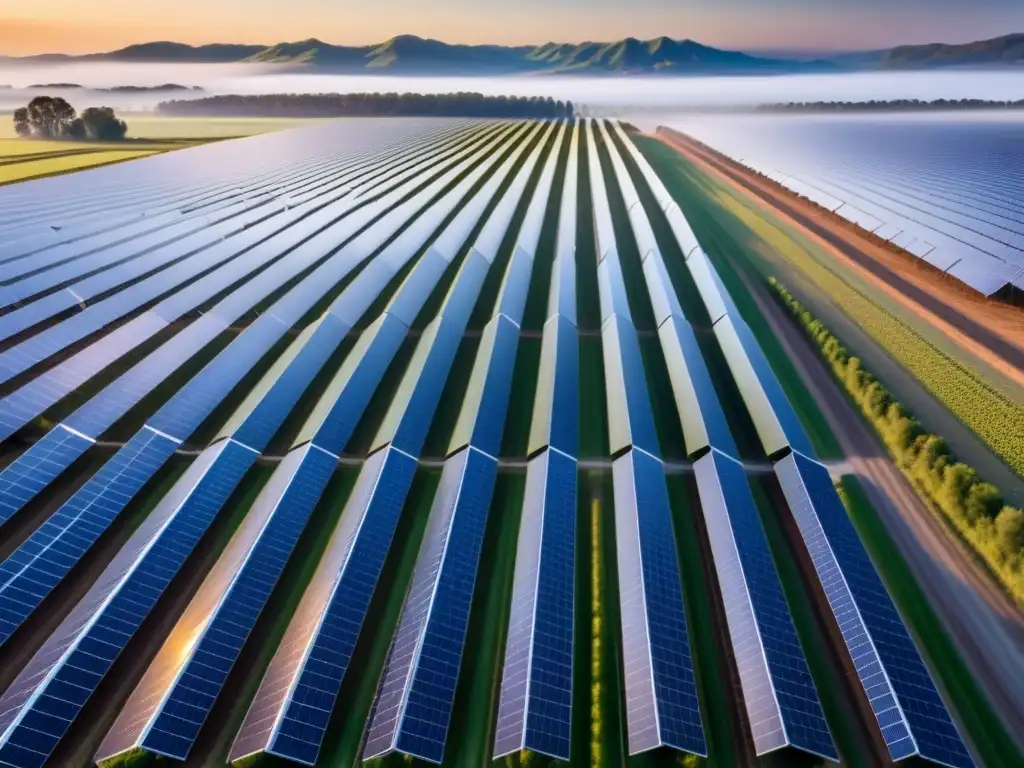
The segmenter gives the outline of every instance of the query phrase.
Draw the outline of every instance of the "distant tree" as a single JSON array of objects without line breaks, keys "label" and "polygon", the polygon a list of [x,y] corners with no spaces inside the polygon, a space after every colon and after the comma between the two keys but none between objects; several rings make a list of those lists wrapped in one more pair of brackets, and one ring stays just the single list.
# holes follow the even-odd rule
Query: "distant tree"
[{"label": "distant tree", "polygon": [[32,128],[27,107],[23,107],[16,110],[14,114],[14,129],[16,134],[21,137],[30,137],[32,134]]},{"label": "distant tree", "polygon": [[572,105],[549,98],[508,96],[487,96],[480,93],[461,92],[444,94],[386,93],[339,94],[269,94],[253,96],[228,95],[192,100],[178,100],[161,103],[157,109],[164,114],[202,116],[280,116],[303,117],[352,116],[414,116],[520,118],[561,118],[574,116]]},{"label": "distant tree", "polygon": [[86,125],[82,117],[78,117],[70,122],[67,127],[65,137],[72,140],[85,140],[87,137]]},{"label": "distant tree", "polygon": [[59,97],[40,96],[33,99],[27,107],[27,116],[32,135],[42,138],[62,138],[67,136],[70,124],[76,119],[76,111],[67,101]]},{"label": "distant tree", "polygon": [[124,139],[128,128],[127,124],[117,118],[112,108],[106,107],[93,107],[83,111],[80,119],[83,125],[84,137],[91,140],[106,141],[120,141]]}]

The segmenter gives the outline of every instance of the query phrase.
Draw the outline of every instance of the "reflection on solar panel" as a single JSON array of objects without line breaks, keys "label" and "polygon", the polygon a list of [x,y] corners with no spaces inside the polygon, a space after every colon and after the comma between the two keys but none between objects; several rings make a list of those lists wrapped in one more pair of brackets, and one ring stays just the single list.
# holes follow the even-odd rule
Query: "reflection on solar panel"
[{"label": "reflection on solar panel", "polygon": [[916,756],[941,765],[966,768],[974,764],[942,700],[918,650],[849,519],[825,467],[796,453],[778,462],[774,468],[814,566],[884,740],[894,761]]},{"label": "reflection on solar panel", "polygon": [[495,737],[494,758],[527,749],[563,760],[569,760],[572,704],[576,489],[576,460],[556,450],[546,450],[530,461],[517,549],[510,617]]},{"label": "reflection on solar panel", "polygon": [[951,275],[988,296],[1024,277],[1024,219],[1019,202],[1021,193],[1014,176],[1018,169],[1019,125],[993,117],[891,120],[855,115],[832,115],[693,118],[675,125],[681,131],[757,171]]},{"label": "reflection on solar panel", "polygon": [[751,330],[744,320],[737,315],[729,314],[714,324],[714,331],[765,451],[768,456],[774,456],[789,448],[810,456],[815,455],[809,438]]},{"label": "reflection on solar panel", "polygon": [[[629,213],[632,230],[642,259],[644,276],[659,332],[659,338],[668,369],[688,454],[693,457],[713,447],[735,458],[738,453],[693,330],[685,319],[652,229],[622,156],[602,123],[602,130],[618,184],[627,202],[633,200]],[[616,124],[615,133],[639,168],[660,206],[666,207],[672,200],[649,164]],[[690,261],[691,271],[699,263],[708,266],[680,212],[671,227],[683,254],[695,254],[697,261]],[[704,271],[708,285],[723,307],[730,306],[728,295],[711,269]]]},{"label": "reflection on solar panel", "polygon": [[42,766],[113,663],[183,563],[215,515],[256,458],[254,451],[230,441],[223,441],[205,451],[137,531],[93,587],[29,663],[0,700],[0,761],[25,768]]},{"label": "reflection on solar panel", "polygon": [[[438,315],[425,329],[376,440],[373,456],[365,465],[328,548],[231,748],[232,760],[263,751],[308,764],[315,762],[338,689],[344,676],[415,469],[417,457],[489,263],[474,247],[465,259]],[[464,244],[449,233],[470,233],[484,208],[476,205],[467,208],[449,224],[431,249],[451,261]],[[477,196],[492,198],[528,144],[521,141]],[[331,647],[331,671],[325,676],[323,666],[309,663],[316,653],[325,653]],[[518,173],[528,178],[539,152],[539,145]],[[400,296],[393,302],[414,317],[419,310]],[[522,185],[513,185],[505,194],[521,195]],[[417,302],[426,301],[427,293],[416,290]],[[324,582],[334,582],[334,590],[325,589]],[[345,620],[330,620],[337,611]],[[414,271],[406,283],[417,278]]]},{"label": "reflection on solar panel", "polygon": [[726,620],[756,752],[760,756],[787,746],[839,761],[787,604],[743,467],[739,463],[714,450],[694,464],[701,505],[725,610]]},{"label": "reflection on solar panel", "polygon": [[442,761],[470,610],[478,562],[497,469],[497,461],[471,447],[448,459],[435,497],[409,589],[374,705],[363,749],[364,761],[396,751],[438,764]]},{"label": "reflection on solar panel", "polygon": [[[444,173],[400,210],[395,210],[380,220],[371,232],[363,233],[287,293],[181,390],[171,403],[154,416],[153,427],[185,440],[285,333],[357,262],[360,254],[374,250],[376,243],[398,227],[421,206],[484,152],[482,148]],[[38,448],[33,448],[0,475],[3,511],[8,517],[61,473],[87,446],[78,442],[76,455],[66,444],[56,453],[45,440]],[[134,371],[145,367],[144,376],[156,376],[150,371],[164,366],[159,350],[74,413],[66,422],[71,430],[96,439],[126,405],[123,389],[134,384]],[[423,243],[469,188],[473,173],[419,218],[428,226],[407,229],[374,264],[383,265],[373,275],[393,276]],[[289,261],[280,263],[223,300],[179,338],[195,338],[200,324],[208,321],[216,329],[225,328],[259,297],[265,296],[292,276]],[[51,391],[39,378],[0,403],[0,421],[6,417],[12,432],[48,405],[29,393]],[[369,286],[362,273],[331,310],[354,324],[385,283]],[[314,240],[303,245],[307,254],[325,253],[337,244],[337,234],[331,234],[320,252]],[[409,188],[403,184],[380,200],[381,205],[390,197],[406,194]],[[91,347],[70,360],[91,355]],[[53,376],[66,380],[58,365]],[[11,485],[6,489],[2,481],[9,476]],[[34,401],[31,409],[24,406],[26,400]],[[237,301],[244,291],[247,301]],[[330,222],[326,218],[318,227]]]},{"label": "reflection on solar panel", "polygon": [[[260,756],[314,766],[340,753],[452,762],[456,731],[487,734],[458,745],[458,762],[482,763],[523,752],[577,761],[589,714],[572,705],[582,695],[575,656],[578,479],[613,483],[618,611],[608,658],[623,665],[599,685],[621,701],[626,740],[600,732],[602,760],[617,765],[642,752],[719,752],[705,740],[689,630],[718,633],[738,667],[736,700],[759,755],[790,747],[835,760],[836,755],[734,439],[703,351],[718,343],[778,475],[839,629],[825,638],[846,644],[866,697],[892,756],[967,768],[972,760],[933,681],[848,520],[764,354],[680,210],[633,138],[614,122],[389,120],[365,119],[224,143],[0,191],[0,517],[0,685],[0,764],[20,768],[81,763],[88,752],[104,763],[166,758],[200,764]],[[990,238],[1020,211],[976,187],[967,189],[973,222],[956,221],[948,207],[956,181],[938,178],[928,199],[885,178],[855,201],[841,197],[857,175],[828,181],[761,162],[762,171],[942,269],[1007,279],[1000,258],[909,224],[911,208]],[[680,563],[666,475],[690,469],[662,462],[645,363],[664,358],[711,545],[707,563]],[[407,499],[421,466],[443,468],[416,557],[390,578]],[[525,473],[525,493],[516,542],[488,520],[498,473]],[[685,614],[703,566],[712,566],[726,610],[707,627]],[[533,402],[525,454],[503,456],[505,423]],[[359,469],[342,510],[324,503],[338,464]],[[285,573],[306,573],[315,568],[295,610],[272,616],[270,607],[291,594]],[[594,247],[577,253],[578,214],[593,216]],[[611,444],[597,455],[581,443],[581,422],[606,409],[584,433]],[[694,307],[673,282],[681,270],[701,294]],[[486,636],[469,634],[486,585]],[[577,329],[577,305],[601,317],[600,328]],[[499,558],[482,558],[487,531],[501,534]],[[580,155],[591,191],[579,210]],[[906,214],[896,223],[883,216],[886,199]],[[449,439],[438,455],[420,455],[438,436]],[[480,680],[459,679],[464,656]],[[599,549],[587,566],[609,565]]]},{"label": "reflection on solar panel", "polygon": [[707,755],[685,614],[674,534],[662,462],[634,448],[616,460],[613,465],[615,520],[624,678],[626,682],[625,701],[630,756],[663,746],[698,755]]}]

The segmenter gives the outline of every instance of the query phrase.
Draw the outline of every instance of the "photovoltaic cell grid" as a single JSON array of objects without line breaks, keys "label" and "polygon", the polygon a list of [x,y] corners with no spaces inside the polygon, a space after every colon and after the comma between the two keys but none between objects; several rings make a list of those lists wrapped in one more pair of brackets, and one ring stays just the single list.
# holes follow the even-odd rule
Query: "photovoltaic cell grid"
[{"label": "photovoltaic cell grid", "polygon": [[693,118],[672,126],[901,248],[985,294],[994,294],[1010,284],[1024,288],[1024,208],[1021,204],[1019,145],[1022,129],[1019,123],[995,118],[946,119],[940,122],[916,118],[898,120],[835,115]]},{"label": "photovoltaic cell grid", "polygon": [[374,705],[363,749],[364,760],[396,751],[438,764],[442,761],[475,583],[476,573],[497,470],[497,461],[470,447],[448,460],[434,501],[410,587]]},{"label": "photovoltaic cell grid", "polygon": [[[197,375],[163,408],[149,422],[154,428],[183,440],[194,431],[258,361],[327,290],[332,282],[326,273],[336,263],[342,268],[333,270],[335,279],[341,279],[354,264],[354,260],[343,252],[335,255],[279,300]],[[9,517],[69,465],[88,446],[63,440],[59,451],[52,451],[46,440],[40,446],[31,448],[0,475],[3,514]],[[289,262],[279,262],[276,268],[251,281],[223,301],[195,325],[211,317],[219,318],[223,328],[255,302],[292,276]],[[103,398],[122,400],[116,390],[131,371],[76,411],[67,421],[74,431],[97,437],[111,415]],[[303,247],[307,260],[328,253],[346,238],[333,231],[325,234],[328,243],[310,241]],[[24,393],[38,389],[42,379],[38,379],[0,403],[0,415],[11,401],[23,401]],[[378,223],[379,237],[385,236],[389,226],[399,227],[405,212],[389,215]],[[226,304],[239,304],[235,299],[244,292],[250,297],[229,313],[220,308]],[[44,405],[20,416],[15,428],[43,410]],[[352,303],[351,293],[347,292],[336,304]],[[435,183],[442,184],[447,175],[459,172],[458,165]],[[138,366],[136,370],[160,355],[159,350]],[[376,295],[358,285],[364,298]],[[26,462],[32,471],[28,478],[21,466]],[[451,208],[439,204],[442,217]],[[194,336],[199,329],[191,326],[188,336]],[[402,187],[391,194],[402,194]],[[80,355],[91,355],[91,348]],[[5,489],[4,480],[12,485]]]},{"label": "photovoltaic cell grid", "polygon": [[[253,452],[232,442],[207,449],[216,455],[210,466],[200,466],[202,477],[188,479],[198,483],[184,502],[166,506],[162,528],[143,531],[151,537],[126,549],[134,556],[111,564],[108,579],[100,578],[99,586],[108,593],[102,602],[86,597],[83,603],[96,607],[82,627],[72,614],[64,624],[73,623],[57,654],[44,647],[29,664],[12,687],[0,701],[0,710],[10,722],[0,739],[0,759],[23,768],[42,766],[47,758],[157,600],[241,478],[255,460]],[[63,638],[60,628],[53,637]]]},{"label": "photovoltaic cell grid", "polygon": [[[659,331],[659,338],[668,369],[689,456],[697,455],[712,446],[735,458],[738,453],[694,333],[684,316],[660,252],[651,226],[618,146],[602,123],[602,130],[618,184],[630,209],[629,217],[639,251],[642,255],[643,271]],[[660,206],[665,207],[671,204],[671,198],[649,164],[616,123],[612,132],[626,148],[626,153],[638,167]],[[697,243],[681,213],[676,221],[672,222],[673,234],[683,254],[694,253]]]},{"label": "photovoltaic cell grid", "polygon": [[821,583],[885,741],[895,761],[916,755],[939,764],[963,768],[975,765],[942,700],[918,650],[849,519],[825,467],[798,454],[792,454],[776,464],[776,473]]},{"label": "photovoltaic cell grid", "polygon": [[577,467],[575,459],[548,449],[530,461],[517,549],[510,615],[493,753],[496,758],[526,749],[563,760],[570,758],[574,622],[575,534]]},{"label": "photovoltaic cell grid", "polygon": [[[276,380],[268,392],[272,396],[275,391],[288,390],[290,384],[294,384],[294,381],[290,381],[288,376],[286,375]],[[266,418],[267,414],[264,413],[262,419],[260,418],[259,407],[247,413],[247,418],[253,419],[263,427],[267,423]],[[253,451],[248,449],[244,449],[250,461],[254,460],[257,454]],[[308,366],[299,365],[298,369],[307,373],[311,372]],[[282,420],[290,408],[285,408],[278,414]],[[152,430],[148,428],[143,432],[157,434]],[[277,402],[278,407],[285,404],[282,402]],[[316,334],[312,334],[306,338],[313,338]],[[335,318],[332,322],[337,325],[337,321]],[[240,426],[245,428],[245,421]],[[330,464],[333,468],[333,457]],[[210,510],[212,514],[217,510]],[[254,435],[259,434],[258,429]],[[232,447],[237,444],[231,443]],[[313,345],[314,349],[318,345]],[[296,359],[301,358],[301,354]],[[316,330],[322,329],[322,326]]]},{"label": "photovoltaic cell grid", "polygon": [[838,759],[771,554],[743,466],[714,450],[694,463],[702,510],[725,608],[727,625],[757,755],[763,755],[784,747],[793,747],[834,760]]},{"label": "photovoltaic cell grid", "polygon": [[[251,530],[248,539],[236,546],[252,555],[232,569],[234,575],[229,584],[209,578],[202,589],[221,597],[215,606],[202,605],[212,599],[201,600],[195,611],[209,622],[185,658],[177,648],[165,646],[166,654],[175,659],[179,671],[170,684],[158,660],[149,673],[155,682],[148,689],[144,682],[130,700],[97,758],[102,759],[134,746],[159,754],[185,759],[228,674],[283,569],[291,551],[330,478],[338,457],[315,443],[320,428],[341,406],[340,398],[345,392],[329,388],[325,398],[328,411],[311,416],[315,439],[293,449],[277,469],[246,519],[263,518],[263,527]],[[227,428],[238,440],[273,435],[280,417],[290,411],[293,403],[282,400],[291,392],[300,393],[319,370],[328,355],[335,350],[349,328],[333,312],[345,313],[355,291],[344,291],[317,325],[309,326],[268,373],[247,400]],[[365,366],[365,349],[355,349],[352,361],[370,377],[372,386],[349,389],[345,404],[353,427],[383,371],[383,366]],[[407,329],[398,322],[400,334],[368,335],[371,347],[375,341],[401,341]],[[342,449],[349,434],[332,436]]]},{"label": "photovoltaic cell grid", "polygon": [[625,700],[629,754],[634,755],[660,747],[667,747],[702,756],[707,754],[688,635],[674,535],[662,462],[637,450],[631,450],[613,463],[617,555],[624,677],[626,681]]},{"label": "photovoltaic cell grid", "polygon": [[[307,610],[329,616],[333,610],[349,609],[344,625],[291,623],[289,631],[295,645],[305,642],[308,649],[323,644],[341,647],[345,655],[326,678],[323,670],[282,657],[283,649],[277,653],[232,747],[232,759],[262,751],[310,764],[316,759],[335,698],[359,631],[415,469],[417,452],[426,434],[455,353],[490,263],[473,248],[458,274],[438,316],[425,330],[378,436],[376,453],[390,459],[391,475],[398,471],[395,467],[408,462],[412,467],[393,478],[376,477],[381,465],[366,465],[360,475],[361,492],[353,494],[334,537],[338,537],[352,519],[368,520],[345,534],[350,543],[329,550],[313,583],[333,572],[340,588],[330,595],[311,587]],[[454,219],[426,255],[440,250],[452,260],[484,208],[477,202]],[[478,195],[495,195],[501,180],[510,170],[526,145],[521,143]],[[310,677],[306,690],[315,690],[316,705],[309,711],[296,696],[304,677]],[[418,291],[411,294],[417,307],[425,301],[429,292]],[[283,679],[292,680],[286,693],[279,695]],[[391,306],[405,306],[401,291]],[[419,308],[407,307],[410,323]],[[528,175],[533,165],[529,162],[518,173]],[[418,278],[414,269],[406,283]]]}]

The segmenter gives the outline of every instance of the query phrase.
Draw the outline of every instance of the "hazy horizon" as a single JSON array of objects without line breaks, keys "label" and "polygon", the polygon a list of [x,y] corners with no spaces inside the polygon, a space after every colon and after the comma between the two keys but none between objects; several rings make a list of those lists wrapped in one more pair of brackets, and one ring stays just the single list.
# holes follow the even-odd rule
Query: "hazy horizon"
[{"label": "hazy horizon", "polygon": [[[872,72],[829,74],[655,77],[630,78],[537,76],[468,77],[333,74],[283,71],[271,65],[235,64],[129,64],[101,62],[70,64],[0,65],[0,85],[12,85],[12,89],[0,91],[0,110],[10,110],[24,103],[29,84],[71,82],[90,88],[109,88],[117,86],[151,86],[173,83],[205,89],[199,96],[223,94],[394,92],[434,93],[439,92],[474,91],[492,95],[547,96],[610,111],[622,109],[631,112],[702,106],[740,106],[782,101],[920,99],[924,100],[973,98],[997,100],[1021,99],[1024,94],[1024,70],[915,72]],[[70,90],[59,93],[79,108],[97,105],[98,100],[120,109],[152,110],[159,102],[182,97],[174,93],[124,94],[85,94]]]},{"label": "hazy horizon", "polygon": [[315,37],[334,44],[363,45],[385,40],[400,34],[413,34],[458,43],[533,45],[554,41],[567,43],[667,36],[677,39],[690,38],[712,46],[740,50],[846,51],[876,49],[895,45],[935,42],[963,43],[1024,30],[1024,4],[1014,0],[721,0],[580,0],[523,0],[488,3],[486,7],[472,0],[441,0],[428,4],[406,0],[348,0],[340,6],[335,0],[291,0],[285,7],[280,0],[179,0],[171,7],[157,0],[96,0],[86,5],[78,0],[38,0],[30,6],[0,16],[0,55],[104,52],[134,43],[170,40],[197,45],[218,42],[270,45]]}]

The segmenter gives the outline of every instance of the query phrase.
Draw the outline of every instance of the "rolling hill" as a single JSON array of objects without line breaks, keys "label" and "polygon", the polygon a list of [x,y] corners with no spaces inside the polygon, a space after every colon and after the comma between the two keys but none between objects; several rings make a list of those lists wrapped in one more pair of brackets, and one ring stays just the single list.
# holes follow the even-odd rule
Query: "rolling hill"
[{"label": "rolling hill", "polygon": [[884,50],[844,55],[834,58],[835,63],[843,67],[886,69],[930,69],[954,67],[987,66],[1024,66],[1024,32],[986,40],[954,45],[937,43],[924,45],[907,45]]},{"label": "rolling hill", "polygon": [[692,74],[812,71],[831,66],[823,62],[803,62],[764,58],[706,46],[691,40],[674,40],[664,37],[647,40],[628,38],[614,42],[587,42],[580,44],[550,43],[540,46],[460,45],[403,34],[379,44],[364,46],[336,46],[314,38],[302,41],[281,43],[270,46],[219,44],[196,47],[174,42],[158,42],[135,45],[111,52],[74,57],[56,54],[15,60],[20,61],[76,61],[206,63],[258,63],[355,73],[436,74],[651,74],[656,73],[680,75]]},{"label": "rolling hill", "polygon": [[314,38],[271,45],[216,44],[197,46],[165,41],[134,45],[111,52],[76,56],[52,54],[22,58],[0,57],[6,63],[98,61],[134,63],[151,62],[192,63],[248,63],[322,69],[334,72],[418,75],[456,74],[463,75],[524,74],[593,75],[658,74],[670,75],[754,74],[864,70],[926,69],[973,66],[1002,67],[1024,65],[1024,34],[1012,34],[998,38],[958,45],[940,44],[903,46],[882,50],[844,54],[809,61],[797,58],[760,56],[708,46],[689,39],[678,40],[663,36],[647,40],[630,37],[613,42],[549,43],[538,46],[461,45],[404,34],[379,44],[341,47]]}]

